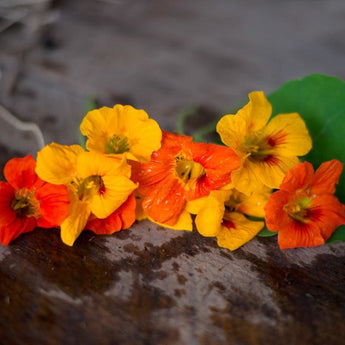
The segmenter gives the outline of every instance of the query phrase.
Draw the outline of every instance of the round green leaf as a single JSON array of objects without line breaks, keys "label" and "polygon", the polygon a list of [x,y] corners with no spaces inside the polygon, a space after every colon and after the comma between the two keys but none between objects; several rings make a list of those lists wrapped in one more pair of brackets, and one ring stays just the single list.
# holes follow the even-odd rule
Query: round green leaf
[{"label": "round green leaf", "polygon": [[270,237],[275,236],[279,233],[275,232],[272,232],[268,230],[266,226],[257,234],[257,236],[262,237]]},{"label": "round green leaf", "polygon": [[344,225],[342,226],[341,226],[337,229],[336,229],[332,235],[328,240],[327,243],[333,243],[343,241],[345,241],[345,225]]},{"label": "round green leaf", "polygon": [[[337,78],[317,74],[313,74],[301,79],[288,82],[271,94],[268,98],[272,105],[273,109],[273,116],[279,114],[294,112],[298,112],[305,121],[313,141],[313,147],[309,154],[303,158],[312,163],[316,169],[323,162],[333,159],[337,159],[345,164],[345,82]],[[341,202],[345,203],[345,175],[343,172],[340,179],[336,194]]]}]

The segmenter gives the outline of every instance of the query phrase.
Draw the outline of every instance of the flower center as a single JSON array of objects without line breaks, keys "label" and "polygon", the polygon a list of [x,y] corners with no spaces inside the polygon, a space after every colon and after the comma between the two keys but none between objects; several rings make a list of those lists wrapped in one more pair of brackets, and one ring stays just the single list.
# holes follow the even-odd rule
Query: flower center
[{"label": "flower center", "polygon": [[242,145],[241,149],[248,155],[250,160],[256,162],[260,162],[268,160],[272,156],[273,152],[273,146],[275,145],[270,145],[270,140],[262,136],[263,133],[257,132],[246,137],[244,142]]},{"label": "flower center", "polygon": [[236,211],[242,202],[245,197],[244,194],[236,190],[233,190],[228,200],[224,203],[225,207],[225,211],[226,213],[229,212],[229,213],[234,212]]},{"label": "flower center", "polygon": [[16,213],[18,217],[33,217],[37,218],[41,215],[39,213],[40,203],[35,197],[35,192],[33,191],[29,191],[28,189],[24,188],[17,191],[16,191],[14,199],[12,200],[11,207]]},{"label": "flower center", "polygon": [[309,212],[309,207],[311,203],[312,199],[305,195],[303,195],[300,197],[292,200],[284,206],[284,209],[287,213],[289,217],[296,221],[306,223],[309,221],[308,216]]},{"label": "flower center", "polygon": [[206,175],[206,171],[205,170],[201,164],[192,160],[185,160],[184,157],[178,156],[176,158],[176,165],[175,170],[179,178],[185,182],[187,182],[191,180],[192,179],[197,179],[202,176]]},{"label": "flower center", "polygon": [[120,154],[126,152],[128,152],[130,150],[130,146],[127,137],[122,137],[115,135],[105,144],[105,149],[106,153],[110,154],[114,153],[116,154]]},{"label": "flower center", "polygon": [[94,196],[97,194],[104,194],[106,190],[102,179],[101,176],[95,175],[93,175],[81,180],[79,179],[74,180],[71,184],[75,186],[79,199],[84,201],[88,201]]}]

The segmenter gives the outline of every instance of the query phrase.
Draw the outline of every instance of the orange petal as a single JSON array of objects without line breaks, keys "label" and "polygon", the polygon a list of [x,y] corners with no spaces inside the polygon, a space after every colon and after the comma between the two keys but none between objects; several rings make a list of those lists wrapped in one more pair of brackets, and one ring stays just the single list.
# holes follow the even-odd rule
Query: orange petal
[{"label": "orange petal", "polygon": [[65,220],[68,215],[69,211],[69,198],[67,188],[63,185],[54,185],[46,183],[40,188],[36,190],[35,196],[40,202],[40,216],[37,220],[37,225],[40,227],[47,228],[60,226],[63,221]]},{"label": "orange petal", "polygon": [[278,234],[278,244],[281,249],[285,249],[299,247],[312,247],[321,245],[325,242],[316,223],[311,221],[306,223],[290,220],[288,224],[281,228]]},{"label": "orange petal", "polygon": [[324,193],[335,194],[335,186],[338,182],[343,168],[343,164],[339,161],[335,159],[330,161],[322,163],[315,173],[314,179],[311,185],[311,190],[312,188],[313,193],[318,194]]},{"label": "orange petal", "polygon": [[192,160],[202,165],[205,170],[206,175],[197,179],[195,184],[192,187],[187,184],[185,190],[187,200],[193,200],[208,195],[211,190],[216,190],[230,183],[231,179],[231,173],[240,167],[241,161],[235,152],[231,149],[220,145],[204,143],[186,143],[183,149],[190,150],[192,156]]},{"label": "orange petal", "polygon": [[13,188],[17,189],[21,189],[25,187],[31,189],[36,183],[42,184],[43,182],[38,177],[36,173],[35,174],[36,163],[32,155],[29,155],[23,158],[13,158],[7,162],[4,168],[4,175],[6,179]]},{"label": "orange petal", "polygon": [[142,204],[143,208],[147,215],[155,221],[159,223],[163,223],[169,225],[174,225],[177,221],[185,205],[185,200],[183,188],[180,184],[176,179],[172,179],[168,176],[160,185],[155,188],[151,189],[146,195],[144,199]]},{"label": "orange petal", "polygon": [[339,226],[345,224],[345,208],[343,204],[341,204],[335,196],[327,194],[324,195],[316,196],[312,201],[312,207],[313,208],[309,209],[308,215],[309,219],[317,224],[325,241],[326,241]]},{"label": "orange petal", "polygon": [[272,194],[268,200],[264,208],[265,212],[266,225],[269,231],[275,232],[278,231],[289,223],[289,219],[287,214],[284,210],[284,206],[288,203],[290,198],[290,194],[284,191],[280,190]]},{"label": "orange petal", "polygon": [[280,186],[280,190],[284,190],[294,194],[296,190],[300,189],[304,189],[310,186],[313,180],[314,176],[314,170],[312,165],[308,161],[303,163],[298,163],[288,171],[282,182]]}]

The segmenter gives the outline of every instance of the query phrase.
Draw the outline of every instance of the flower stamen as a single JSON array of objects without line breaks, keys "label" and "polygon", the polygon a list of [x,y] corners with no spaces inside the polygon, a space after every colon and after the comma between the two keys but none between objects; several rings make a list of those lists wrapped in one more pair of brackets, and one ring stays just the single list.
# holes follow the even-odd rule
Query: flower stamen
[{"label": "flower stamen", "polygon": [[111,139],[105,144],[105,149],[106,153],[111,154],[119,154],[130,151],[130,146],[127,137],[122,137],[115,135],[113,135]]},{"label": "flower stamen", "polygon": [[71,184],[76,186],[78,196],[80,200],[86,201],[91,199],[94,195],[99,194],[104,194],[105,192],[105,187],[101,176],[96,175],[92,175],[82,180],[74,180]]},{"label": "flower stamen", "polygon": [[180,157],[182,156],[177,156],[176,159],[177,164],[176,165],[175,170],[177,174],[177,175],[182,181],[187,182],[191,180],[192,179],[197,179],[202,176],[206,175],[206,172],[203,166],[199,163],[192,160],[183,160],[185,159]]},{"label": "flower stamen", "polygon": [[40,216],[39,212],[40,202],[36,199],[34,195],[35,195],[34,191],[29,191],[28,189],[24,188],[17,191],[16,191],[14,199],[12,200],[11,207],[16,213],[18,217],[33,217],[37,218]]}]

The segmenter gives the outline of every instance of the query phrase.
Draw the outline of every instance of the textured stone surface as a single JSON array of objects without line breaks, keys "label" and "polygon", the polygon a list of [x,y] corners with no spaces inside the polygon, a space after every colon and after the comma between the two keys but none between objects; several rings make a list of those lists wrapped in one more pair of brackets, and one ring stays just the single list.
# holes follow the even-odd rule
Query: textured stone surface
[{"label": "textured stone surface", "polygon": [[[280,251],[274,238],[257,238],[234,253],[218,248],[214,239],[200,237],[199,233],[167,230],[148,222],[143,222],[112,236],[95,236],[90,232],[84,232],[72,248],[62,245],[57,229],[36,231],[21,236],[8,247],[0,247],[0,344],[299,344],[342,344],[345,336],[344,324],[345,314],[345,244],[341,243],[315,248]],[[178,112],[191,105],[201,107],[197,119],[186,124],[189,132],[202,123],[210,121],[245,100],[249,91],[256,90],[272,91],[287,80],[318,72],[345,78],[344,65],[345,51],[344,28],[345,3],[341,1],[229,1],[225,0],[171,1],[98,1],[94,0],[72,1],[56,1],[54,9],[38,7],[23,24],[17,24],[0,34],[0,101],[21,119],[36,122],[43,129],[46,142],[73,143],[77,141],[77,129],[90,96],[95,98],[100,106],[127,103],[144,109],[166,129],[175,129]],[[0,164],[14,156],[37,152],[37,143],[31,134],[18,132],[0,119]]]}]

